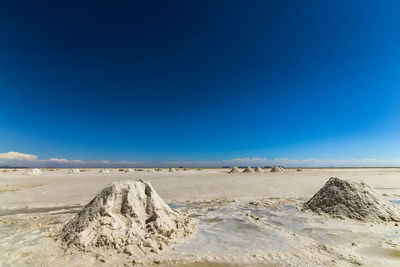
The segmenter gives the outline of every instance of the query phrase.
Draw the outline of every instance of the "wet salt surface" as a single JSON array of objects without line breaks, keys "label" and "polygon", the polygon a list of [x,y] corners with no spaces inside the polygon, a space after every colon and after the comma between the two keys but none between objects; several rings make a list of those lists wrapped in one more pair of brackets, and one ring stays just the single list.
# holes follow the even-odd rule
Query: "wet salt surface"
[{"label": "wet salt surface", "polygon": [[243,251],[253,251],[257,250],[268,251],[273,251],[287,250],[301,246],[294,240],[285,238],[280,229],[282,227],[290,231],[294,230],[297,232],[304,228],[304,218],[293,216],[298,212],[296,207],[288,205],[282,207],[279,211],[273,208],[264,206],[244,205],[236,203],[227,203],[223,204],[215,203],[189,203],[187,204],[169,204],[173,208],[185,212],[190,216],[196,218],[198,222],[198,230],[194,237],[189,241],[176,247],[174,253],[181,254],[195,254],[198,256],[209,254],[214,254],[230,252],[233,253],[243,253]]},{"label": "wet salt surface", "polygon": [[378,190],[400,190],[400,188],[396,188],[384,187],[377,187],[373,189],[380,191]]},{"label": "wet salt surface", "polygon": [[181,210],[198,220],[198,230],[195,236],[186,243],[177,246],[173,253],[183,255],[195,255],[199,256],[231,253],[231,254],[255,251],[286,251],[294,249],[302,249],[305,244],[292,236],[298,236],[320,243],[334,246],[341,245],[349,247],[355,242],[374,248],[380,249],[381,244],[390,239],[400,244],[400,236],[396,228],[388,227],[377,231],[377,228],[371,228],[370,224],[348,220],[330,219],[303,212],[293,205],[286,205],[276,208],[264,205],[254,205],[232,202],[230,203],[203,203],[169,204],[172,208]]},{"label": "wet salt surface", "polygon": [[[400,192],[400,188],[384,187],[375,187],[377,188],[373,188],[376,190],[385,196],[385,195],[388,196],[386,193],[390,192],[392,193],[398,191],[399,194]],[[390,198],[388,201],[400,206],[400,195],[392,195],[391,193]]]},{"label": "wet salt surface", "polygon": [[398,199],[390,199],[389,201],[397,205],[400,205],[400,200]]}]

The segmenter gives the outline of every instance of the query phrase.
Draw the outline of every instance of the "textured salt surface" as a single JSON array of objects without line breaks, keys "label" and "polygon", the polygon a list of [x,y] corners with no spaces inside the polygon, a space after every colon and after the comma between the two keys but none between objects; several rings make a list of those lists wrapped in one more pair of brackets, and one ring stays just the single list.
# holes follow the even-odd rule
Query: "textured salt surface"
[{"label": "textured salt surface", "polygon": [[[187,255],[194,253],[199,257],[206,257],[210,255],[217,255],[223,251],[229,251],[233,253],[243,254],[245,249],[249,251],[268,250],[268,251],[289,250],[301,246],[296,241],[285,237],[285,233],[267,226],[270,224],[278,226],[284,225],[290,229],[299,229],[298,231],[304,228],[302,219],[296,218],[293,214],[298,210],[292,206],[287,206],[283,207],[285,214],[277,215],[277,210],[266,207],[258,207],[251,205],[245,205],[237,203],[228,203],[204,202],[202,203],[180,204],[171,205],[174,207],[189,213],[198,220],[198,231],[195,236],[186,243],[176,247],[173,252],[174,254]],[[282,213],[281,209],[278,213]]]}]

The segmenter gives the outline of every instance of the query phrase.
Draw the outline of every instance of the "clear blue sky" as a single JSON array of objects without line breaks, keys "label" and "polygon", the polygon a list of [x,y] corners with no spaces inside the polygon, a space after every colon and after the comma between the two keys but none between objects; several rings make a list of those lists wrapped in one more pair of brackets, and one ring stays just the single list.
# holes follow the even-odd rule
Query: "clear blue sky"
[{"label": "clear blue sky", "polygon": [[103,160],[184,161],[229,159],[241,157],[294,158],[400,158],[400,1],[394,1],[103,1],[45,1],[17,1],[2,2],[0,10],[0,152],[16,151],[36,155],[40,158],[52,157],[88,160]]}]

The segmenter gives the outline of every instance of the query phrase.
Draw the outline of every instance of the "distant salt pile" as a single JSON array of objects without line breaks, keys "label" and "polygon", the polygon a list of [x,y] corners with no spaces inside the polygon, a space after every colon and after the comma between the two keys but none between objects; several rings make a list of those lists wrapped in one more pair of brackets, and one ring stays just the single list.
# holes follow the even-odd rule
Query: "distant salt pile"
[{"label": "distant salt pile", "polygon": [[134,172],[134,170],[130,168],[128,168],[124,171],[127,173],[130,172]]},{"label": "distant salt pile", "polygon": [[317,213],[325,213],[335,217],[343,218],[345,217],[362,221],[400,221],[400,209],[393,204],[384,199],[382,196],[365,183],[359,183],[342,180],[333,176],[310,200],[306,202],[303,206],[305,210],[311,210]]},{"label": "distant salt pile", "polygon": [[147,172],[155,172],[155,170],[153,169],[148,169]]},{"label": "distant salt pile", "polygon": [[72,169],[68,172],[71,174],[81,173],[80,172],[80,170],[76,169]]},{"label": "distant salt pile", "polygon": [[249,166],[246,167],[248,168],[245,168],[243,172],[246,173],[254,173],[254,170]]},{"label": "distant salt pile", "polygon": [[195,222],[185,214],[170,208],[159,196],[148,181],[141,181],[126,181],[114,182],[106,187],[89,203],[79,212],[77,216],[64,226],[60,234],[62,240],[66,243],[68,247],[73,247],[87,251],[92,251],[96,248],[102,248],[115,250],[122,253],[126,253],[135,257],[141,257],[152,252],[158,252],[168,245],[175,243],[180,239],[189,235],[195,231]]},{"label": "distant salt pile", "polygon": [[278,166],[275,165],[271,170],[270,172],[283,172],[283,169]]},{"label": "distant salt pile", "polygon": [[157,168],[156,171],[159,172],[157,171],[162,171],[162,169],[161,168]]},{"label": "distant salt pile", "polygon": [[100,173],[110,173],[110,170],[106,169],[103,169],[98,172]]},{"label": "distant salt pile", "polygon": [[176,169],[175,168],[171,168],[170,167],[169,172],[176,172]]},{"label": "distant salt pile", "polygon": [[254,171],[258,173],[263,173],[264,172],[262,168],[259,166],[254,170]]},{"label": "distant salt pile", "polygon": [[235,166],[228,172],[231,173],[240,173],[240,171],[238,167],[236,166]]},{"label": "distant salt pile", "polygon": [[40,169],[34,168],[36,169],[31,169],[25,174],[28,175],[38,175],[42,174],[42,171],[38,170]]}]

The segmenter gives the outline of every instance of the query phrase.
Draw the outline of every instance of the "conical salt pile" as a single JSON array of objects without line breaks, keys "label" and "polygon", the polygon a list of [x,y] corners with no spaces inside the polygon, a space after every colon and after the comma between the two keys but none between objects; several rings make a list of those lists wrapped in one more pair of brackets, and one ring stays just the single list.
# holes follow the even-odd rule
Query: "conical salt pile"
[{"label": "conical salt pile", "polygon": [[259,173],[263,173],[264,172],[262,168],[259,166],[255,169],[255,172]]},{"label": "conical salt pile", "polygon": [[110,173],[110,170],[106,169],[103,169],[98,172],[100,173]]},{"label": "conical salt pile", "polygon": [[147,172],[155,172],[155,170],[153,169],[148,169]]},{"label": "conical salt pile", "polygon": [[246,168],[245,168],[243,172],[246,173],[254,173],[254,170],[249,166]]},{"label": "conical salt pile", "polygon": [[235,166],[228,172],[231,173],[240,173],[240,171],[237,166]]},{"label": "conical salt pile", "polygon": [[177,170],[175,168],[171,168],[170,167],[169,172],[175,172]]},{"label": "conical salt pile", "polygon": [[114,182],[106,187],[89,203],[79,212],[77,216],[64,226],[60,234],[62,239],[68,247],[75,247],[87,251],[92,251],[96,248],[100,248],[111,249],[137,257],[143,256],[151,252],[157,252],[161,250],[166,246],[174,243],[180,239],[191,234],[195,231],[195,222],[185,214],[171,209],[158,195],[149,182],[140,180],[141,181],[126,181]]},{"label": "conical salt pile", "polygon": [[385,199],[368,185],[364,183],[359,183],[342,180],[333,176],[312,198],[303,205],[305,210],[309,209],[317,213],[326,213],[336,217],[344,218],[345,217],[362,221],[400,221],[400,209],[396,206]]},{"label": "conical salt pile", "polygon": [[30,175],[39,175],[43,173],[38,169],[36,167],[35,169],[31,169],[25,174]]},{"label": "conical salt pile", "polygon": [[134,172],[134,170],[130,168],[128,168],[124,171],[127,173],[130,172]]},{"label": "conical salt pile", "polygon": [[68,172],[71,174],[79,173],[81,172],[77,169],[72,169]]},{"label": "conical salt pile", "polygon": [[283,172],[283,171],[280,167],[275,165],[271,170],[270,172]]}]

